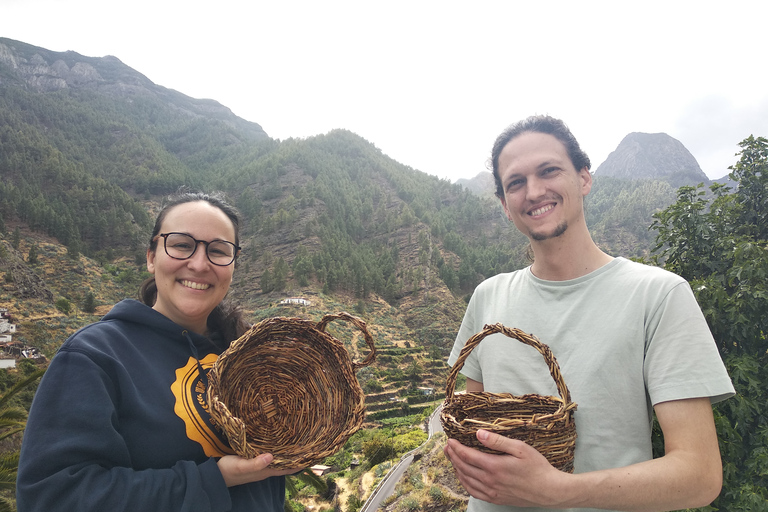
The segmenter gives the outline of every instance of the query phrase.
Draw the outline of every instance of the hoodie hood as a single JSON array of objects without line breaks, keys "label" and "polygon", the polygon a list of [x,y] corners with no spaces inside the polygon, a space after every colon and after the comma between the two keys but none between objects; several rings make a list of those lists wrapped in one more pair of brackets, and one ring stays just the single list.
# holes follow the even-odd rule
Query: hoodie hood
[{"label": "hoodie hood", "polygon": [[208,337],[191,331],[177,324],[147,305],[134,299],[125,299],[114,306],[111,311],[103,317],[101,321],[117,321],[135,324],[137,329],[147,329],[153,332],[155,336],[165,337],[172,340],[192,345],[200,350],[210,351],[214,349],[219,350],[216,346]]}]

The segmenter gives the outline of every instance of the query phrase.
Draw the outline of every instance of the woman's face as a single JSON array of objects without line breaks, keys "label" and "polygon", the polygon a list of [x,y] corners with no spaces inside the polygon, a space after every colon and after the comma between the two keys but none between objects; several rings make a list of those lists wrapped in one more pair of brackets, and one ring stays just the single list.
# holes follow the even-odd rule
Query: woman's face
[{"label": "woman's face", "polygon": [[[197,333],[204,334],[207,329],[207,319],[212,310],[222,301],[230,286],[235,265],[218,266],[211,263],[206,255],[206,246],[200,243],[191,258],[184,260],[172,259],[164,250],[164,241],[161,236],[157,241],[156,250],[147,250],[147,268],[155,277],[157,288],[157,299],[153,308],[178,324]],[[196,201],[178,205],[168,210],[161,226],[160,233],[178,232],[187,234],[198,240],[206,241],[221,240],[235,243],[235,230],[231,221],[224,212],[205,201]]]}]

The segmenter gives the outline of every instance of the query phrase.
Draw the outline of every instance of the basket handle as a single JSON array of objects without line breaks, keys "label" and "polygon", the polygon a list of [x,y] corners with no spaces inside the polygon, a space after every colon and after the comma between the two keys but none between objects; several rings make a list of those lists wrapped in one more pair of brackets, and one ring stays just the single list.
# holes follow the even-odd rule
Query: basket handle
[{"label": "basket handle", "polygon": [[570,393],[565,383],[558,364],[552,352],[549,347],[532,334],[528,334],[516,328],[509,328],[499,323],[494,324],[485,324],[484,329],[467,340],[456,362],[453,366],[446,381],[446,403],[453,400],[456,381],[458,374],[471,351],[488,335],[500,333],[533,347],[542,354],[549,368],[551,376],[554,380],[563,403],[561,409],[567,408],[571,403]]},{"label": "basket handle", "polygon": [[347,321],[353,324],[363,333],[366,343],[371,351],[362,362],[352,362],[353,371],[356,372],[360,369],[369,365],[375,361],[376,353],[376,349],[372,337],[367,329],[367,324],[361,319],[346,312],[340,312],[340,313],[325,315],[322,319],[315,327],[320,331],[325,332],[326,327],[331,321],[339,319]]}]

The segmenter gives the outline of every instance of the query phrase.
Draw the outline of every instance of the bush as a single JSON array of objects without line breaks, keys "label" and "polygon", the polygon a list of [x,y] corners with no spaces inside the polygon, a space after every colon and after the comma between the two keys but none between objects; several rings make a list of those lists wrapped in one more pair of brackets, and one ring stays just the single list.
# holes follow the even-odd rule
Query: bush
[{"label": "bush", "polygon": [[408,497],[403,500],[401,504],[401,509],[405,512],[414,512],[420,510],[420,505],[417,499],[413,497]]},{"label": "bush", "polygon": [[445,498],[443,491],[437,486],[431,486],[428,492],[429,497],[433,502],[437,504],[441,504]]},{"label": "bush", "polygon": [[69,300],[64,297],[57,299],[55,303],[55,307],[62,313],[66,315],[69,315],[71,311],[71,304]]}]

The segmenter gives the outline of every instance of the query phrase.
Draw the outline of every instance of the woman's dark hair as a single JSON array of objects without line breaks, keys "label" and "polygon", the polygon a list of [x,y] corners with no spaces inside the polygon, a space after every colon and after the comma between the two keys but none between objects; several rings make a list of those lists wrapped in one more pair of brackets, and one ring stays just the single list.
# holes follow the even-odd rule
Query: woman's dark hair
[{"label": "woman's dark hair", "polygon": [[[233,225],[235,233],[235,245],[239,245],[239,226],[240,220],[238,210],[229,203],[223,194],[218,192],[210,193],[180,191],[165,200],[157,217],[150,237],[149,246],[149,251],[156,251],[158,243],[157,236],[164,220],[171,209],[179,205],[192,202],[203,201],[221,210],[229,218]],[[244,333],[250,326],[245,320],[242,310],[226,297],[210,314],[207,321],[207,325],[212,337],[220,337],[226,345]],[[149,306],[154,306],[157,298],[157,288],[154,275],[143,282],[139,289],[138,296],[139,300]]]},{"label": "woman's dark hair", "polygon": [[565,147],[571,161],[577,171],[581,171],[585,167],[589,170],[591,166],[590,160],[586,153],[581,149],[578,142],[563,121],[549,116],[531,116],[508,127],[497,137],[492,149],[490,164],[496,187],[496,197],[504,198],[504,193],[499,173],[499,158],[503,149],[511,140],[520,135],[527,132],[550,134],[560,141]]}]

